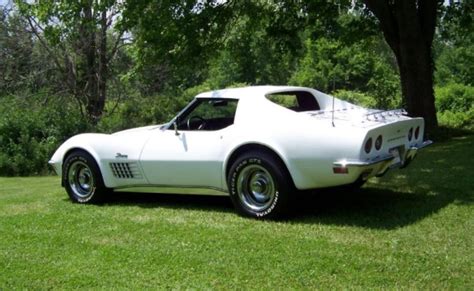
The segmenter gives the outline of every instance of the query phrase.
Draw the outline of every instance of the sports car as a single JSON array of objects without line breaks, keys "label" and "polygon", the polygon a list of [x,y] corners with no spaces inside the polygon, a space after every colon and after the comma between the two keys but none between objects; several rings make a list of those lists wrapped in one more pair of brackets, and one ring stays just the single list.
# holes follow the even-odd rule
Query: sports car
[{"label": "sports car", "polygon": [[290,200],[294,199],[296,191],[344,185],[359,187],[371,177],[384,175],[390,169],[406,167],[415,157],[418,150],[432,143],[424,140],[424,118],[409,118],[404,110],[391,110],[387,111],[363,108],[310,88],[283,86],[253,86],[212,91],[199,94],[168,123],[126,130],[111,134],[86,133],[73,136],[59,147],[49,162],[61,177],[62,185],[74,203],[96,203],[119,191],[135,192],[142,191],[157,192],[172,188],[214,189],[216,193],[229,195],[236,209],[243,215],[258,218],[268,218],[277,217],[287,212]]}]

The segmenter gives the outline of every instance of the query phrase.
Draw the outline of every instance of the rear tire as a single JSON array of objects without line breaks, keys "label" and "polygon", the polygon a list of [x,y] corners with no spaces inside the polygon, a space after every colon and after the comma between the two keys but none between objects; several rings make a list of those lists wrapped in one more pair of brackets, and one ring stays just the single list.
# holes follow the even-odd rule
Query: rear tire
[{"label": "rear tire", "polygon": [[277,158],[273,155],[262,151],[252,151],[239,157],[231,166],[228,176],[228,186],[231,199],[236,209],[241,215],[256,218],[280,218],[289,212],[290,197],[295,190],[291,177],[288,172],[285,165]]},{"label": "rear tire", "polygon": [[87,204],[98,203],[102,202],[107,191],[107,189],[104,184],[100,170],[94,158],[84,151],[75,151],[68,155],[65,161],[63,169],[63,184],[71,200],[76,203]]}]

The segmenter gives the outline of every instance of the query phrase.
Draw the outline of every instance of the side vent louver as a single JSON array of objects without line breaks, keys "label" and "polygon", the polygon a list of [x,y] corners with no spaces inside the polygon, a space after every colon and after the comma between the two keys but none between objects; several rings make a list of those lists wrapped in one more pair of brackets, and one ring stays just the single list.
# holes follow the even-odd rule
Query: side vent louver
[{"label": "side vent louver", "polygon": [[133,162],[130,163],[126,162],[121,162],[117,163],[110,163],[110,164],[114,177],[118,178],[127,179],[140,179],[143,177],[142,176],[138,167],[137,163]]}]

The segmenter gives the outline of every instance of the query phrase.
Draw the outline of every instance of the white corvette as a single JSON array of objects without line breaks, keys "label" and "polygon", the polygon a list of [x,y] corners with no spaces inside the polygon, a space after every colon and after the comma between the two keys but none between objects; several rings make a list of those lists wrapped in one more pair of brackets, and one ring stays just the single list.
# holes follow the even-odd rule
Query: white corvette
[{"label": "white corvette", "polygon": [[368,178],[385,174],[389,169],[406,166],[415,157],[417,150],[432,143],[423,140],[424,122],[423,118],[409,118],[403,110],[383,111],[363,108],[309,88],[280,86],[257,86],[213,91],[200,94],[169,123],[127,130],[111,134],[82,134],[72,137],[59,147],[49,162],[62,178],[62,183],[73,202],[90,203],[101,201],[107,193],[118,191],[140,191],[146,188],[152,191],[160,191],[160,187],[197,188],[213,189],[229,194],[234,205],[241,214],[254,217],[274,217],[284,213],[295,191],[343,185],[361,186]]}]

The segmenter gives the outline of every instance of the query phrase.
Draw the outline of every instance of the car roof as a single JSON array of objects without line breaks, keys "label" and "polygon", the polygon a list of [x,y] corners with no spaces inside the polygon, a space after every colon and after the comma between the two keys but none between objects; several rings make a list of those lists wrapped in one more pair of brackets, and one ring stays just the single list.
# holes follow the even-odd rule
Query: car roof
[{"label": "car roof", "polygon": [[239,99],[253,97],[262,97],[268,94],[289,91],[294,91],[298,90],[307,91],[311,91],[311,89],[306,87],[284,86],[272,86],[266,85],[264,86],[253,86],[234,88],[224,89],[205,92],[198,94],[195,98],[220,98]]}]

